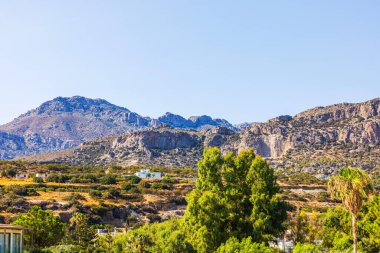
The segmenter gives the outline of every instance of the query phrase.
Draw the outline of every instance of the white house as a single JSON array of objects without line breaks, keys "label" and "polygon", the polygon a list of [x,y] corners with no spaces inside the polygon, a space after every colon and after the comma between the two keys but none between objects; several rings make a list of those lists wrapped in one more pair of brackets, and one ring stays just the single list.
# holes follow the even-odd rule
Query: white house
[{"label": "white house", "polygon": [[40,178],[47,178],[49,174],[47,173],[37,173],[36,172],[35,177]]},{"label": "white house", "polygon": [[126,233],[126,229],[124,228],[114,228],[113,230],[107,229],[97,229],[97,235],[100,236],[104,236],[110,234],[111,236],[115,236],[117,234],[124,234]]},{"label": "white house", "polygon": [[140,178],[161,178],[161,172],[151,172],[150,169],[144,169],[140,170],[140,172],[136,172],[135,175]]},{"label": "white house", "polygon": [[316,178],[321,179],[327,179],[329,176],[325,174],[319,174],[315,176]]},{"label": "white house", "polygon": [[15,179],[27,179],[28,177],[28,173],[17,173],[15,177],[17,178]]}]

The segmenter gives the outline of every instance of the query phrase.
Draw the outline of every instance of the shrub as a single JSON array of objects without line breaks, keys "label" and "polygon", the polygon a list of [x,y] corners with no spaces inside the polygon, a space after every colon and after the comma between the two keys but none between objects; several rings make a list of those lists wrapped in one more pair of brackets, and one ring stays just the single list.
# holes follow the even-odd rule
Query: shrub
[{"label": "shrub", "polygon": [[93,190],[89,192],[90,197],[94,198],[98,198],[102,196],[102,193],[100,191],[96,190]]},{"label": "shrub", "polygon": [[10,169],[6,169],[5,174],[7,175],[5,176],[11,177],[15,177],[17,173],[17,171],[15,169],[11,168]]},{"label": "shrub", "polygon": [[239,243],[239,240],[235,237],[231,237],[215,251],[218,253],[271,253],[278,252],[278,250],[265,246],[265,243],[261,243],[261,244],[253,242],[251,237],[244,238]]},{"label": "shrub", "polygon": [[302,243],[297,243],[295,247],[294,248],[293,253],[321,253],[321,252],[316,245],[308,243],[300,244]]},{"label": "shrub", "polygon": [[147,217],[150,221],[151,222],[160,222],[162,219],[159,215],[150,213],[146,215],[148,216]]},{"label": "shrub", "polygon": [[146,181],[142,181],[138,184],[143,188],[150,188],[151,186],[152,185],[148,182]]},{"label": "shrub", "polygon": [[130,180],[132,184],[138,184],[141,180],[141,178],[137,177],[139,176],[133,175],[128,179]]},{"label": "shrub", "polygon": [[112,175],[105,175],[102,179],[102,183],[107,184],[116,184],[117,182],[116,177]]},{"label": "shrub", "polygon": [[80,200],[86,200],[86,198],[82,195],[78,193],[72,193],[67,196],[63,197],[63,201],[64,200],[72,202],[78,202]]},{"label": "shrub", "polygon": [[20,196],[37,196],[39,195],[34,188],[29,188],[25,186],[19,185],[11,185],[6,187],[6,192],[11,193],[13,193]]},{"label": "shrub", "polygon": [[135,187],[134,185],[128,182],[125,183],[121,185],[121,189],[127,191]]},{"label": "shrub", "polygon": [[33,182],[38,183],[44,183],[44,182],[43,178],[38,177],[34,177],[33,180]]},{"label": "shrub", "polygon": [[159,182],[155,182],[151,184],[151,187],[154,189],[159,189],[170,190],[171,188],[171,186],[170,185]]},{"label": "shrub", "polygon": [[140,202],[144,200],[144,199],[143,195],[139,194],[128,194],[130,195],[126,195],[125,198],[127,200],[131,202]]},{"label": "shrub", "polygon": [[119,197],[121,194],[119,190],[113,188],[108,191],[111,196],[115,197]]}]

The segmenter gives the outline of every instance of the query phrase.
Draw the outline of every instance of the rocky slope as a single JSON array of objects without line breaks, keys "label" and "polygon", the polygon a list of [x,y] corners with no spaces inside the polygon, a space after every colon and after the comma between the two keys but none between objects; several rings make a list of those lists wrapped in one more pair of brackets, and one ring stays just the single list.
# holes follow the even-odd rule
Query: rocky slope
[{"label": "rocky slope", "polygon": [[[94,165],[113,164],[129,165],[133,164],[160,165],[178,167],[195,166],[197,161],[201,156],[203,148],[209,146],[216,146],[221,148],[224,153],[230,151],[237,152],[244,149],[253,148],[261,155],[271,161],[273,166],[279,168],[311,171],[317,173],[330,173],[341,166],[350,165],[371,169],[380,167],[380,98],[362,103],[352,104],[347,103],[315,108],[298,114],[293,117],[289,116],[281,116],[264,123],[255,123],[239,132],[236,132],[224,127],[216,127],[198,131],[168,128],[159,128],[139,131],[99,140],[87,142],[64,153],[44,155],[27,159],[46,162],[62,162],[76,164],[90,164]],[[177,127],[183,126],[183,119],[176,118],[175,122]]]},{"label": "rocky slope", "polygon": [[214,119],[208,116],[192,117],[187,120],[180,116],[168,113],[158,119],[152,119],[148,117],[143,117],[125,108],[114,105],[102,99],[92,99],[77,96],[67,98],[59,97],[53,100],[45,102],[40,106],[20,116],[11,122],[7,124],[0,126],[0,159],[10,159],[16,157],[33,154],[56,151],[74,147],[85,141],[93,140],[97,138],[165,125],[178,128],[191,129],[201,129],[219,125],[235,129],[231,124],[224,120]]}]

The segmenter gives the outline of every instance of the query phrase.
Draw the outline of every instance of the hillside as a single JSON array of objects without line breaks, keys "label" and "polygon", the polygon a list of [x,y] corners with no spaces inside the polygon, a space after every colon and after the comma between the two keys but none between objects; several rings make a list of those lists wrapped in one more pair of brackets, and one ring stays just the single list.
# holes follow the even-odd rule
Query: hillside
[{"label": "hillside", "polygon": [[154,119],[142,116],[125,108],[114,105],[102,99],[91,99],[78,96],[66,98],[60,97],[44,103],[40,106],[20,116],[11,122],[4,125],[0,126],[0,159],[10,159],[22,156],[62,150],[75,147],[83,142],[92,140],[97,138],[165,125],[185,129],[200,129],[209,128],[212,126],[224,126],[233,129],[235,128],[225,120],[213,119],[208,116],[194,116],[189,119],[185,119],[181,116],[168,113],[158,119]]},{"label": "hillside", "polygon": [[57,162],[61,163],[99,165],[110,164],[118,164],[122,165],[141,164],[155,166],[159,165],[173,167],[194,167],[201,156],[204,147],[211,146],[220,147],[224,153],[231,151],[237,152],[244,149],[253,148],[261,155],[269,159],[274,167],[308,171],[315,173],[331,173],[342,166],[351,165],[370,170],[380,167],[380,98],[362,103],[352,104],[347,103],[315,108],[298,114],[293,117],[289,116],[281,116],[264,123],[255,123],[239,132],[235,132],[223,127],[217,127],[200,131],[169,128],[165,127],[138,131],[86,142],[75,148],[64,152],[28,157],[27,160],[41,162]]}]

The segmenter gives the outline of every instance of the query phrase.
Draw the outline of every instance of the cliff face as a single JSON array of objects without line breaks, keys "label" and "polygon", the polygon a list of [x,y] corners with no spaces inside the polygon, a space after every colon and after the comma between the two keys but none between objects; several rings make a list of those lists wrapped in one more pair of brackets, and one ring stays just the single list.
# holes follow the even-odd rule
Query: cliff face
[{"label": "cliff face", "polygon": [[114,105],[102,99],[92,99],[76,96],[74,97],[64,98],[60,97],[44,103],[40,106],[20,116],[10,123],[0,126],[0,131],[4,133],[0,138],[0,159],[9,159],[22,156],[62,150],[75,147],[84,142],[111,135],[116,135],[124,133],[166,125],[171,127],[187,129],[200,129],[206,127],[222,125],[233,129],[234,127],[225,120],[213,119],[207,116],[195,117],[196,118],[205,118],[208,120],[201,122],[194,122],[190,119],[187,120],[180,116],[169,113],[157,119],[152,119],[148,117],[143,117],[125,108]]},{"label": "cliff face", "polygon": [[259,153],[266,157],[277,158],[283,156],[289,149],[300,149],[304,147],[308,147],[316,149],[320,147],[327,147],[337,145],[349,144],[354,145],[364,145],[375,146],[380,144],[380,99],[375,99],[364,103],[352,104],[339,104],[326,107],[318,107],[298,114],[293,117],[289,116],[281,116],[264,123],[253,124],[241,134],[241,141],[238,145],[238,149],[243,149],[249,147],[256,148]]},{"label": "cliff face", "polygon": [[281,116],[264,123],[254,123],[240,132],[236,132],[224,127],[214,127],[199,131],[169,128],[160,128],[144,130],[90,142],[86,142],[63,156],[54,156],[54,158],[50,155],[28,158],[37,161],[52,161],[94,165],[111,164],[129,165],[134,164],[159,165],[177,167],[196,166],[196,162],[200,159],[204,147],[215,146],[220,147],[223,152],[238,152],[243,149],[254,148],[257,153],[267,158],[274,167],[292,169],[296,168],[310,170],[317,172],[324,172],[332,168],[334,170],[345,165],[357,166],[369,169],[380,166],[380,99],[375,99],[364,103],[352,104],[341,104],[309,110],[293,116]]}]

